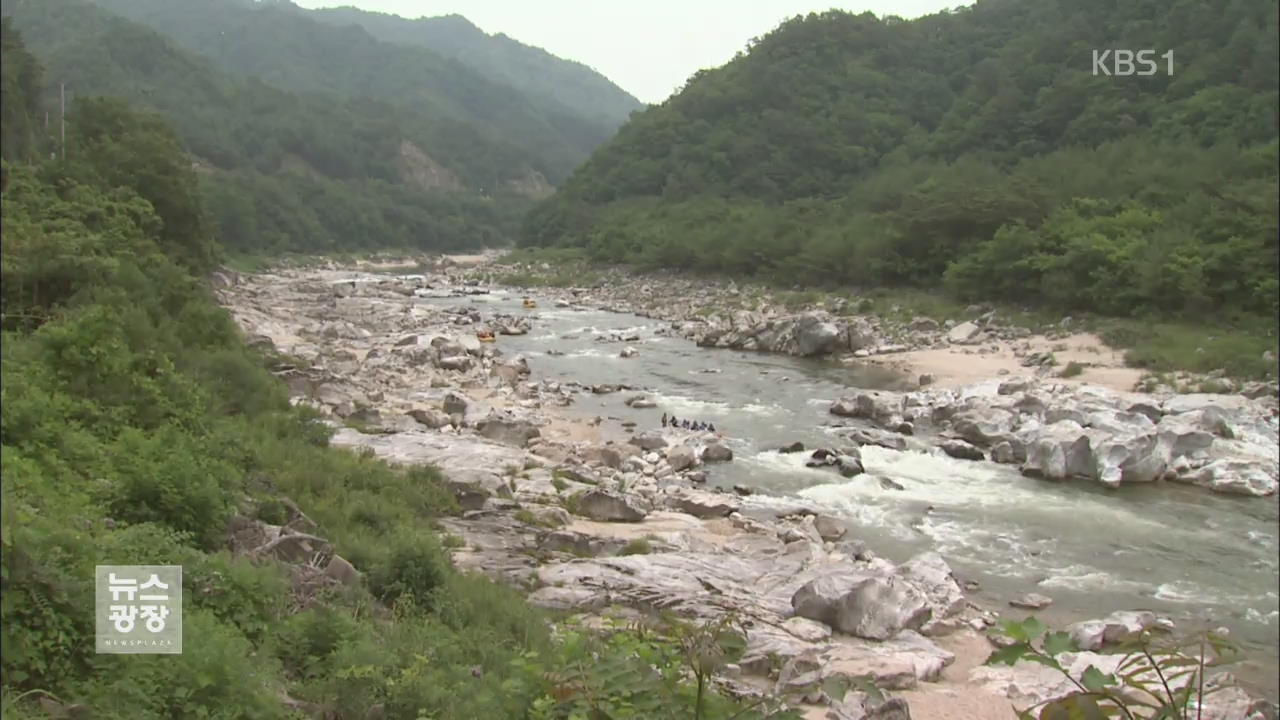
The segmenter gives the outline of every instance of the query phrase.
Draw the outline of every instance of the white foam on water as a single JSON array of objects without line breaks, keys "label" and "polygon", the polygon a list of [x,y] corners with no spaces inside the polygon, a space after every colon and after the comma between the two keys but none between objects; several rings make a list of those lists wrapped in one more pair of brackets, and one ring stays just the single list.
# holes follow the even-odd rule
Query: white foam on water
[{"label": "white foam on water", "polygon": [[1280,624],[1280,610],[1275,610],[1268,612],[1262,612],[1252,608],[1246,608],[1245,617],[1247,621],[1260,624],[1273,625]]},{"label": "white foam on water", "polygon": [[1158,586],[1154,595],[1158,599],[1171,602],[1205,605],[1225,605],[1246,606],[1254,603],[1262,598],[1237,595],[1205,588],[1195,583],[1186,581],[1172,581]]},{"label": "white foam on water", "polygon": [[840,477],[831,468],[811,468],[804,466],[808,453],[784,453],[774,450],[768,450],[741,458],[744,463],[757,466],[781,474],[789,475],[802,474],[816,479],[829,480]]},{"label": "white foam on water", "polygon": [[1111,574],[1090,566],[1080,565],[1072,565],[1065,567],[1047,569],[1052,576],[1038,583],[1041,588],[1050,589],[1058,588],[1073,591],[1096,591],[1119,592],[1127,591],[1134,592],[1149,589],[1149,585],[1142,583],[1120,579]]},{"label": "white foam on water", "polygon": [[737,415],[767,416],[785,413],[785,409],[775,405],[767,405],[755,403],[734,406],[724,402],[700,400],[686,396],[656,393],[651,396],[660,406],[679,417],[687,415],[692,419],[702,419],[705,414],[713,414],[719,417],[731,417]]},{"label": "white foam on water", "polygon": [[572,358],[600,358],[616,360],[621,359],[617,353],[609,352],[594,348],[579,350],[566,353],[563,357]]}]

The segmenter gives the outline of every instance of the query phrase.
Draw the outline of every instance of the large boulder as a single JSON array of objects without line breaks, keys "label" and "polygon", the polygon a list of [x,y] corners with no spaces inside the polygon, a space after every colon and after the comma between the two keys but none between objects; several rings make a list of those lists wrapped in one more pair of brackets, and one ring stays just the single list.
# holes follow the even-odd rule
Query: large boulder
[{"label": "large boulder", "polygon": [[840,331],[834,324],[815,314],[805,314],[796,322],[795,336],[796,354],[803,356],[809,356],[823,354],[831,352],[837,344],[840,337]]},{"label": "large boulder", "polygon": [[904,407],[902,397],[896,394],[883,391],[864,391],[850,397],[842,398],[833,403],[829,410],[831,414],[839,416],[869,419],[881,423],[887,423],[901,418]]},{"label": "large boulder", "polygon": [[1215,459],[1191,471],[1180,475],[1177,479],[1206,487],[1216,492],[1259,497],[1276,494],[1278,485],[1275,469],[1268,470],[1261,464],[1254,461],[1229,459]]},{"label": "large boulder", "polygon": [[948,333],[947,337],[949,342],[956,344],[971,344],[979,341],[983,329],[975,323],[971,322],[963,322],[953,327]]},{"label": "large boulder", "polygon": [[923,593],[929,605],[932,623],[956,616],[963,611],[967,603],[962,589],[955,577],[951,568],[937,552],[926,552],[912,558],[898,569],[898,574],[912,584]]},{"label": "large boulder", "polygon": [[478,427],[479,434],[492,440],[517,447],[526,447],[531,439],[540,436],[540,431],[530,421],[509,416],[495,413],[482,420]]},{"label": "large boulder", "polygon": [[685,444],[681,444],[668,449],[666,455],[666,459],[672,470],[679,472],[692,467],[696,465],[698,461],[698,456],[695,450],[691,447]]},{"label": "large boulder", "polygon": [[959,459],[980,461],[986,459],[984,452],[979,448],[963,440],[955,439],[943,440],[938,447],[947,455],[953,458]]},{"label": "large boulder", "polygon": [[733,452],[729,447],[719,442],[711,442],[704,447],[700,455],[702,462],[725,462],[733,459]]},{"label": "large boulder", "polygon": [[636,446],[646,451],[662,449],[668,446],[667,440],[660,434],[655,432],[650,431],[641,433],[632,437],[628,440],[629,444]]},{"label": "large boulder", "polygon": [[917,629],[930,619],[931,611],[926,597],[906,579],[890,576],[861,575],[855,571],[841,575],[833,575],[816,578],[798,589],[791,600],[795,615],[824,623],[841,632],[872,640],[886,640],[905,629]]},{"label": "large boulder", "polygon": [[1001,408],[976,408],[958,412],[952,419],[953,431],[961,438],[979,447],[986,448],[998,442],[1007,440],[1011,437],[1015,418],[1010,412]]},{"label": "large boulder", "polygon": [[720,493],[716,493],[700,490],[682,489],[668,498],[668,504],[675,509],[698,518],[706,518],[727,517],[741,508],[741,502],[733,496]]},{"label": "large boulder", "polygon": [[1101,649],[1105,646],[1120,643],[1135,637],[1146,629],[1159,626],[1160,622],[1154,613],[1147,611],[1118,611],[1101,620],[1088,620],[1071,625],[1067,629],[1072,639],[1081,650],[1091,651]]},{"label": "large boulder", "polygon": [[448,415],[465,415],[468,407],[468,399],[463,395],[455,391],[449,391],[444,396],[442,402],[442,411]]},{"label": "large boulder", "polygon": [[644,519],[647,515],[646,511],[637,506],[631,498],[598,489],[593,489],[579,496],[577,501],[576,512],[583,516],[594,520],[610,522],[638,522]]},{"label": "large boulder", "polygon": [[1026,459],[1021,468],[1022,472],[1028,476],[1059,480],[1075,477],[1092,478],[1096,465],[1091,443],[1091,437],[1085,429],[1073,421],[1066,420],[1040,427],[1027,441]]}]

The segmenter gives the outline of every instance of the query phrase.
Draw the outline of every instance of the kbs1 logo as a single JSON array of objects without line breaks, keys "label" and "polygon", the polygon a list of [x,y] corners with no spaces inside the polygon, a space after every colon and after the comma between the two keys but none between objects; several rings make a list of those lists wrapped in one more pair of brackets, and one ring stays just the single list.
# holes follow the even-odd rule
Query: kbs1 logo
[{"label": "kbs1 logo", "polygon": [[[1092,53],[1092,71],[1094,76],[1102,75],[1109,76],[1150,76],[1158,74],[1163,66],[1167,75],[1173,75],[1173,50],[1171,49],[1157,57],[1153,49],[1134,50],[1122,49],[1110,49],[1100,50],[1094,49]],[[1162,64],[1155,61],[1156,57],[1164,61]]]},{"label": "kbs1 logo", "polygon": [[113,654],[180,654],[182,650],[182,566],[96,566],[96,652]]}]

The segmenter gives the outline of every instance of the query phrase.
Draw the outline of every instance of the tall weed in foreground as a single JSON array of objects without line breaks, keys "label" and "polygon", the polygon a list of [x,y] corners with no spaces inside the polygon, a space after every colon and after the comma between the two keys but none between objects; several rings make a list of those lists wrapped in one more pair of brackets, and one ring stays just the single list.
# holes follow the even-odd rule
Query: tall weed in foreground
[{"label": "tall weed in foreground", "polygon": [[1004,621],[998,627],[997,633],[1013,640],[1012,644],[993,653],[986,662],[990,665],[1013,665],[1022,660],[1038,663],[1061,673],[1077,688],[1066,696],[1041,703],[1016,712],[1021,720],[1101,720],[1119,717],[1128,720],[1200,720],[1205,699],[1227,687],[1206,677],[1206,670],[1239,659],[1238,651],[1229,641],[1211,631],[1182,637],[1153,634],[1147,630],[1137,637],[1117,646],[1113,654],[1119,658],[1113,672],[1106,672],[1091,664],[1077,674],[1065,655],[1080,651],[1067,632],[1051,632],[1034,616],[1022,621]]}]

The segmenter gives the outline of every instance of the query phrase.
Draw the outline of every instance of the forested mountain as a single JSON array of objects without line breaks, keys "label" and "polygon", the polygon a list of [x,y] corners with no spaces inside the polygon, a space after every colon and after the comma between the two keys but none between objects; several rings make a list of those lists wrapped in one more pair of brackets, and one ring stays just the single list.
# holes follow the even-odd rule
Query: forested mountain
[{"label": "forested mountain", "polygon": [[286,0],[252,2],[245,0],[92,0],[99,6],[164,33],[184,48],[204,56],[222,70],[255,77],[282,89],[300,92],[329,92],[390,103],[418,115],[432,133],[432,148],[452,147],[494,156],[474,181],[479,188],[494,189],[532,169],[557,184],[616,128],[617,122],[605,127],[549,99],[539,109],[522,90],[492,80],[462,62],[420,47],[382,42],[358,26],[321,23]]},{"label": "forested mountain", "polygon": [[522,90],[535,105],[544,105],[549,98],[587,118],[598,118],[606,140],[634,111],[643,108],[640,102],[604,77],[582,64],[558,58],[543,50],[525,45],[503,34],[488,35],[464,17],[457,15],[412,19],[350,7],[305,10],[315,19],[337,25],[358,25],[380,40],[401,44],[422,46],[472,67],[494,80]]},{"label": "forested mountain", "polygon": [[[600,640],[570,633],[553,638],[548,616],[528,605],[517,591],[453,569],[435,520],[460,511],[435,468],[393,467],[370,456],[328,447],[331,433],[310,410],[290,405],[287,387],[268,371],[282,360],[248,348],[231,315],[217,305],[205,280],[219,254],[201,203],[189,155],[165,120],[113,98],[82,98],[71,107],[65,160],[58,155],[56,137],[25,131],[44,116],[39,65],[6,18],[1,31],[4,115],[0,290],[0,513],[0,714],[7,720],[92,717],[102,720],[291,720],[312,717],[458,720],[566,716],[587,704],[562,692],[567,674],[598,663],[603,677],[623,677],[584,696],[618,707],[669,710],[663,717],[689,717],[696,705],[707,718],[761,718],[742,704],[687,680],[678,645],[658,640],[651,629]],[[94,652],[95,565],[179,565],[182,569],[182,653],[125,655]],[[274,526],[301,520],[291,508],[305,508],[307,525],[360,570],[354,582],[329,587],[296,566],[228,551],[229,531],[252,518]]]},{"label": "forested mountain", "polygon": [[[72,98],[100,95],[123,97],[170,119],[201,172],[201,183],[223,244],[234,250],[257,252],[405,247],[448,250],[502,243],[515,235],[520,214],[587,153],[605,133],[597,121],[561,108],[556,116],[543,115],[524,94],[427,50],[379,42],[357,27],[340,28],[311,20],[295,6],[237,1],[144,3],[113,0],[121,9],[152,10],[152,20],[189,28],[187,39],[214,54],[215,60],[193,53],[168,36],[81,0],[3,0],[3,9],[47,68],[44,88],[53,98],[64,81]],[[5,68],[5,83],[19,82],[20,67]],[[5,134],[29,132],[6,118]],[[232,45],[218,48],[212,38],[238,38]],[[401,96],[387,89],[398,84],[408,89]],[[371,81],[373,75],[388,79],[381,87]]]},{"label": "forested mountain", "polygon": [[[721,69],[699,72],[675,97],[635,117],[526,220],[524,244],[586,246],[596,257],[749,274],[812,285],[832,284],[945,286],[964,298],[996,299],[1115,314],[1277,312],[1277,14],[1274,0],[981,0],[975,6],[907,21],[834,11],[790,19]],[[1157,73],[1147,76],[1094,73],[1093,49],[1173,50],[1172,74],[1161,57]]]}]

